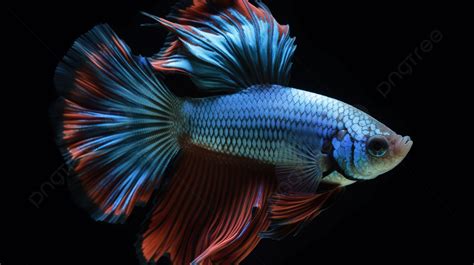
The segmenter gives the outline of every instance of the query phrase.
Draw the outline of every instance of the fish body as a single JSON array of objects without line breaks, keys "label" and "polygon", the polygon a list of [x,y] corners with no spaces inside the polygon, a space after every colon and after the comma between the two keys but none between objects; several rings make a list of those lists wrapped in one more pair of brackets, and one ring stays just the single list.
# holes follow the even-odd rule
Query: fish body
[{"label": "fish body", "polygon": [[[358,109],[340,101],[318,94],[294,88],[275,85],[273,86],[255,86],[235,94],[205,98],[185,100],[181,111],[184,119],[184,134],[188,135],[192,143],[216,152],[249,158],[276,165],[284,164],[288,158],[289,148],[303,146],[318,149],[312,151],[322,151],[323,143],[332,141],[340,131],[345,131],[350,135],[354,142],[363,142],[375,135],[393,135],[392,131],[370,116]],[[343,155],[355,155],[350,151],[343,151]],[[351,172],[352,177],[356,176],[355,172]],[[349,165],[346,170],[351,170]]]},{"label": "fish body", "polygon": [[304,143],[315,146],[321,146],[320,141],[328,139],[337,132],[338,128],[344,127],[337,111],[339,107],[344,107],[353,111],[351,107],[335,100],[317,94],[282,86],[256,86],[235,94],[201,99],[194,99],[184,102],[183,111],[186,123],[186,132],[190,137],[191,142],[217,152],[249,158],[276,165],[285,161],[285,149],[292,144]]},{"label": "fish body", "polygon": [[[409,137],[403,137],[364,112],[338,100],[289,86],[291,59],[296,47],[287,27],[278,24],[267,7],[258,1],[257,7],[245,0],[223,1],[194,0],[190,5],[178,8],[165,19],[145,14],[171,33],[160,52],[149,58],[133,55],[129,47],[106,25],[98,25],[75,42],[56,70],[55,83],[61,97],[56,105],[57,142],[73,175],[69,181],[73,193],[96,220],[111,223],[124,223],[135,207],[156,201],[137,244],[138,254],[146,264],[156,262],[167,253],[174,264],[236,264],[245,259],[262,238],[280,239],[301,231],[301,227],[321,213],[344,187],[359,180],[372,179],[392,169],[404,159],[413,143]],[[180,98],[173,94],[157,74],[186,74],[206,97],[200,98]],[[157,201],[152,199],[157,190],[159,195]]]}]

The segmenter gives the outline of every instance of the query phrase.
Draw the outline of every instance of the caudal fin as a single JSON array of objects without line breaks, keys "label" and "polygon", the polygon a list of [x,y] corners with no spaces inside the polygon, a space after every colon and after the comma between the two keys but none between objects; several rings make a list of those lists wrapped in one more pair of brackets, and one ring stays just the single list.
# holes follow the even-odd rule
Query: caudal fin
[{"label": "caudal fin", "polygon": [[59,144],[63,150],[63,154],[74,175],[72,187],[81,193],[93,217],[97,220],[112,222],[123,222],[130,214],[135,205],[147,202],[153,192],[162,181],[162,175],[179,150],[177,139],[179,132],[179,109],[181,101],[170,92],[154,74],[147,60],[139,56],[132,56],[129,47],[121,41],[108,25],[99,25],[78,39],[56,69],[55,84],[62,97],[55,108]]}]

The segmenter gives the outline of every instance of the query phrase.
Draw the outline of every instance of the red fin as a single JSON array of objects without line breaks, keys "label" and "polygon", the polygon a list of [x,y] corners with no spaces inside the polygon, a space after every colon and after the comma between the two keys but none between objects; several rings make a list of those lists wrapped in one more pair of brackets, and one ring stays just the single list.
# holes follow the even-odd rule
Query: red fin
[{"label": "red fin", "polygon": [[57,141],[73,176],[69,182],[75,194],[74,198],[89,210],[94,219],[113,223],[122,222],[130,215],[135,206],[146,203],[160,184],[168,165],[179,151],[179,147],[175,131],[175,110],[179,100],[168,90],[154,74],[152,68],[143,57],[132,55],[128,46],[118,37],[108,25],[98,25],[77,40],[58,66],[55,73],[55,84],[61,97],[53,110],[53,119],[57,126]]},{"label": "red fin", "polygon": [[[266,19],[266,15],[265,10],[260,9],[252,4],[247,0],[193,0],[193,3],[187,7],[182,9],[178,11],[176,16],[170,16],[174,19],[181,24],[182,23],[191,24],[190,21],[194,19],[195,20],[206,20],[211,16],[216,14],[216,11],[225,12],[229,8],[234,9],[245,16],[250,20],[252,16],[251,13],[253,13],[260,18]],[[286,27],[280,26],[284,29]]]},{"label": "red fin", "polygon": [[147,14],[146,15],[171,32],[165,44],[159,53],[150,58],[149,61],[155,70],[165,73],[180,73],[188,75],[198,88],[211,92],[222,92],[239,91],[258,84],[274,84],[287,85],[289,81],[289,73],[292,65],[291,61],[296,47],[294,43],[295,39],[289,36],[289,27],[280,25],[275,19],[268,8],[258,0],[255,7],[247,0],[194,0],[190,6],[184,7],[177,7],[166,19]]},{"label": "red fin", "polygon": [[342,190],[342,188],[333,188],[322,193],[314,194],[295,195],[289,194],[277,194],[272,197],[273,202],[271,206],[271,217],[272,223],[269,230],[264,232],[259,235],[263,238],[281,239],[291,234],[296,234],[303,225],[312,220],[322,212],[328,205]]},{"label": "red fin", "polygon": [[215,153],[195,146],[185,145],[179,162],[179,166],[171,180],[168,191],[160,198],[152,213],[148,227],[139,242],[140,253],[146,261],[156,261],[167,252],[174,264],[188,264],[192,262],[198,264],[236,264],[243,260],[255,247],[260,240],[259,233],[266,230],[270,224],[268,216],[269,210],[267,201],[273,193],[276,186],[273,168],[256,162]]},{"label": "red fin", "polygon": [[[209,21],[211,16],[221,13],[227,15],[229,15],[228,9],[233,9],[245,16],[247,19],[251,19],[252,15],[253,14],[262,19],[269,19],[269,11],[265,8],[261,9],[253,5],[246,0],[195,0],[189,5],[183,8],[181,5],[177,5],[172,13],[167,16],[170,21],[185,26],[190,26],[197,22]],[[177,37],[168,39],[169,43],[165,44],[165,48],[161,51],[160,56],[164,57],[168,57],[177,52],[182,47],[182,43]],[[179,69],[170,69],[161,66],[161,61],[153,61],[154,67],[161,71],[175,70],[180,71]],[[289,27],[278,24],[279,34],[288,33]]]}]

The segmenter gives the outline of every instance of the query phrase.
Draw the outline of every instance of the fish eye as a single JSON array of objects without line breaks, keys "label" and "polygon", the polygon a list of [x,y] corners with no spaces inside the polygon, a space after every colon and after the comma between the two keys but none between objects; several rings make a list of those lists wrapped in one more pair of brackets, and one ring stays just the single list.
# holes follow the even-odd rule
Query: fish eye
[{"label": "fish eye", "polygon": [[369,154],[375,157],[380,157],[384,156],[387,151],[389,147],[389,146],[388,142],[386,138],[382,136],[373,136],[368,139],[367,144],[367,149]]}]

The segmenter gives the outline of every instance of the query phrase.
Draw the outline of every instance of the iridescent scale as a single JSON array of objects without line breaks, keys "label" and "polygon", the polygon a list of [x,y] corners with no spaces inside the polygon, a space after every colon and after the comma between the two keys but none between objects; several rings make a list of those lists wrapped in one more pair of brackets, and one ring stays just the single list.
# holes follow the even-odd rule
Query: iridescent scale
[{"label": "iridescent scale", "polygon": [[300,142],[317,145],[323,139],[329,139],[339,130],[346,128],[343,120],[344,114],[349,115],[356,110],[352,107],[339,101],[323,96],[305,91],[281,86],[255,86],[241,92],[229,95],[207,98],[186,100],[183,106],[183,115],[185,119],[185,131],[191,137],[191,142],[214,151],[258,160],[275,164],[284,159],[286,149],[288,145]]}]

